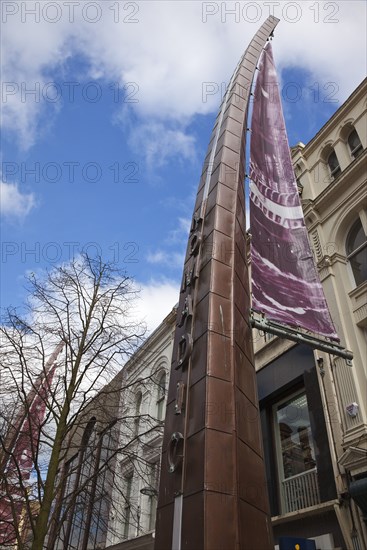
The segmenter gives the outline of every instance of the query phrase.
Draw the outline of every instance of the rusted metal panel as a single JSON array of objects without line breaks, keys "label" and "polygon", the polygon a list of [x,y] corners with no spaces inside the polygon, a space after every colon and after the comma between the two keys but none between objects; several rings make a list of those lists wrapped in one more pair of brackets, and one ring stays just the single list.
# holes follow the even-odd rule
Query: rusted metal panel
[{"label": "rusted metal panel", "polygon": [[267,499],[250,328],[248,322],[250,305],[246,247],[244,190],[246,126],[250,87],[258,60],[266,41],[278,22],[277,18],[269,17],[254,38],[235,71],[216,120],[200,180],[186,256],[178,309],[164,437],[155,545],[156,550],[271,549],[273,545]]}]

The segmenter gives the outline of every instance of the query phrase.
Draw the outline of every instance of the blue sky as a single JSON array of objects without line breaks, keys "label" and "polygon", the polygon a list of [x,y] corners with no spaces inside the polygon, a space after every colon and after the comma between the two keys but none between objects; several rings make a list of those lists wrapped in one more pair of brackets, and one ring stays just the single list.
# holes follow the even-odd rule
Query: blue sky
[{"label": "blue sky", "polygon": [[177,300],[183,258],[196,190],[210,134],[223,91],[242,52],[271,9],[280,20],[273,45],[280,81],[290,144],[309,140],[363,79],[366,71],[365,34],[366,5],[364,1],[312,2],[185,2],[168,0],[161,2],[84,1],[67,3],[60,2],[2,2],[2,63],[1,244],[1,306],[20,306],[24,297],[24,275],[28,272],[51,268],[81,251],[100,252],[106,260],[112,260],[134,277],[142,290],[140,308],[152,328],[168,313]]}]

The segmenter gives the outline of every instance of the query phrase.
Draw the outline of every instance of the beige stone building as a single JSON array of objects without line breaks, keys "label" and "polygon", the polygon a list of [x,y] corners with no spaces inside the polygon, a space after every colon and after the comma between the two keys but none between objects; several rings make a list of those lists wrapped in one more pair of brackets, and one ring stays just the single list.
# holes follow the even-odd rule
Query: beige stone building
[{"label": "beige stone building", "polygon": [[172,353],[176,314],[174,308],[123,368],[123,389],[121,393],[119,417],[126,420],[120,424],[118,443],[119,451],[115,467],[114,487],[111,499],[114,503],[114,508],[110,515],[107,537],[106,547],[113,549],[127,549],[138,548],[142,550],[153,549],[156,507],[157,503],[159,474],[167,391]]},{"label": "beige stone building", "polygon": [[366,166],[367,126],[366,101],[367,79],[361,84],[307,145],[300,143],[292,149],[292,156],[311,244],[332,317],[343,346],[352,351],[354,356],[351,366],[346,360],[317,351],[313,352],[307,347],[254,331],[254,345],[270,501],[275,538],[288,535],[315,539],[317,548],[345,548],[354,550],[367,548],[366,522],[367,518],[367,432],[366,397],[367,257]]},{"label": "beige stone building", "polygon": [[113,380],[99,392],[83,411],[67,445],[67,453],[59,472],[63,493],[55,508],[55,519],[47,541],[48,550],[74,549],[79,550],[110,548],[152,548],[154,531],[160,458],[162,444],[166,399],[166,391],[170,367],[176,312],[175,308],[140,347]]},{"label": "beige stone building", "polygon": [[[331,365],[341,418],[343,433],[341,442],[342,448],[348,451],[337,458],[354,477],[366,470],[366,466],[361,470],[361,449],[367,450],[367,415],[366,404],[367,388],[366,384],[367,370],[367,204],[367,120],[366,107],[367,79],[361,84],[335,114],[306,146],[300,144],[293,149],[294,166],[300,183],[303,187],[302,198],[305,217],[320,276],[335,325],[342,344],[353,351],[354,357],[351,369],[342,359],[333,360]],[[352,416],[346,407],[355,401],[358,405],[358,413]]]}]

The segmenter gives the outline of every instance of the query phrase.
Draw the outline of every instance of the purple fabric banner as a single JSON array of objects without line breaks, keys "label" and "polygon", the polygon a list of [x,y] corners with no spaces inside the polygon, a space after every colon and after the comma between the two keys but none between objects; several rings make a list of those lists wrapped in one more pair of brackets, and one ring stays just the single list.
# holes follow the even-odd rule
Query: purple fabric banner
[{"label": "purple fabric banner", "polygon": [[253,309],[265,314],[268,319],[303,328],[319,335],[339,340],[332,322],[322,287],[315,266],[309,242],[292,165],[273,57],[271,45],[268,42],[261,59],[256,85],[253,112],[250,157],[250,223],[252,238],[251,244]]}]

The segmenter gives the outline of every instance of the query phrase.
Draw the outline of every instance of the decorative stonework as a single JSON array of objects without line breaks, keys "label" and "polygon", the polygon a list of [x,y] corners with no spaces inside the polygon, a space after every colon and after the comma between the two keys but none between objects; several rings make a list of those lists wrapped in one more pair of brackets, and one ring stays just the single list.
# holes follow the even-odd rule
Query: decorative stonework
[{"label": "decorative stonework", "polygon": [[352,306],[354,318],[355,322],[358,326],[363,327],[367,326],[367,282],[365,282],[349,293],[349,296],[352,301]]},{"label": "decorative stonework", "polygon": [[358,401],[354,377],[352,367],[346,363],[345,359],[335,357],[334,362],[335,367],[334,371],[334,375],[337,382],[337,390],[339,394],[341,409],[341,414],[344,427],[346,431],[355,429],[363,423],[360,411],[356,417],[351,417],[346,411],[347,406],[352,403]]},{"label": "decorative stonework", "polygon": [[351,446],[345,451],[338,461],[344,468],[350,472],[352,476],[365,472],[366,468],[367,458],[367,450],[360,447],[355,447]]},{"label": "decorative stonework", "polygon": [[317,262],[320,262],[322,259],[322,248],[318,232],[319,231],[315,230],[311,233],[311,240],[315,256]]}]

